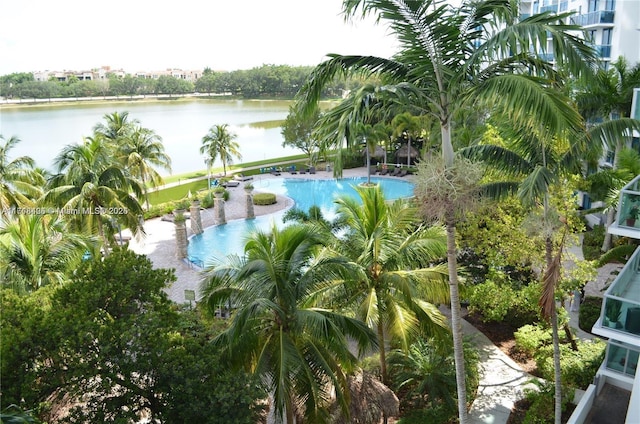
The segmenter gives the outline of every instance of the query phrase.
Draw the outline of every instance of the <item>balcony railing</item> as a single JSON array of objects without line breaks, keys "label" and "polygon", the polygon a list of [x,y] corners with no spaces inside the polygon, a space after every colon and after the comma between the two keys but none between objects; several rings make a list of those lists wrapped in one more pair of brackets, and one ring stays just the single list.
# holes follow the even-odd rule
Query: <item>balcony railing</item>
[{"label": "balcony railing", "polygon": [[540,7],[540,13],[543,13],[548,11],[556,13],[558,12],[558,4],[551,4],[553,5],[549,5]]},{"label": "balcony railing", "polygon": [[640,229],[640,177],[636,177],[633,181],[621,190],[620,199],[618,205],[618,214],[616,222],[620,227],[636,228]]},{"label": "balcony railing", "polygon": [[589,13],[571,17],[572,24],[581,26],[585,26],[601,24],[613,24],[615,15],[615,11],[597,11]]},{"label": "balcony railing", "polygon": [[640,348],[640,249],[637,249],[606,292],[605,292],[600,321],[602,330],[613,330],[613,334],[610,334],[612,339],[625,340],[630,336],[639,342],[637,344]]}]

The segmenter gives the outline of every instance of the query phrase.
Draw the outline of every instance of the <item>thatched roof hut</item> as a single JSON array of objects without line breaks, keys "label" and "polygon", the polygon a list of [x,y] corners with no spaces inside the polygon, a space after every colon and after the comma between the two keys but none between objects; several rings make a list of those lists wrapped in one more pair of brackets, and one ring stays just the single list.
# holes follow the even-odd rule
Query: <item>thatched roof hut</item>
[{"label": "thatched roof hut", "polygon": [[414,146],[410,146],[410,150],[409,150],[407,145],[406,144],[402,146],[396,151],[396,158],[397,162],[402,163],[406,163],[408,154],[407,152],[409,151],[411,158],[412,162],[419,157],[419,152]]},{"label": "thatched roof hut", "polygon": [[350,419],[346,420],[337,404],[334,404],[332,408],[332,422],[336,424],[381,424],[386,423],[389,418],[399,415],[399,401],[393,391],[372,375],[363,371],[361,371],[353,375],[348,376],[347,382],[349,389],[351,401],[349,405]]}]

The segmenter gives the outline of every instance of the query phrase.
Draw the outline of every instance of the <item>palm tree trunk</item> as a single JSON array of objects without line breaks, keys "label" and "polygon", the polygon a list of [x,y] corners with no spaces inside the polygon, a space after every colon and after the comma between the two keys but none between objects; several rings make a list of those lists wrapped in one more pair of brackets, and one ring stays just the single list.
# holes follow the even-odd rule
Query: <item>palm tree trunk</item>
[{"label": "palm tree trunk", "polygon": [[379,356],[380,360],[381,374],[383,383],[388,386],[389,384],[387,372],[385,343],[383,322],[381,318],[378,318],[377,331],[378,341],[380,352]]},{"label": "palm tree trunk", "polygon": [[455,220],[453,208],[450,208],[446,213],[447,255],[451,308],[451,326],[453,338],[455,368],[456,372],[456,381],[458,397],[458,406],[459,424],[467,424],[467,412],[466,377],[463,344],[463,340],[461,318],[461,312],[457,272],[456,246],[455,239]]},{"label": "palm tree trunk", "polygon": [[[559,343],[558,320],[556,303],[554,300],[551,307],[551,318],[553,352],[554,374],[554,384],[555,390],[554,401],[554,424],[561,424],[562,408],[562,396],[561,373],[560,350]],[[545,241],[545,253],[548,269],[552,266],[553,256],[553,243],[550,237],[547,237]]]},{"label": "palm tree trunk", "polygon": [[555,393],[554,424],[561,424],[562,410],[562,396],[561,375],[560,352],[559,343],[557,310],[554,302],[551,319],[552,327],[553,349],[554,373]]},{"label": "palm tree trunk", "polygon": [[602,252],[607,252],[611,249],[612,243],[612,235],[606,231],[614,221],[615,217],[615,210],[612,206],[607,212],[605,228],[605,233],[603,244],[601,248]]},{"label": "palm tree trunk", "polygon": [[[468,420],[467,408],[466,379],[463,343],[460,300],[457,273],[457,256],[455,234],[455,210],[453,204],[446,205],[445,217],[445,221],[447,236],[447,259],[449,280],[451,311],[451,325],[453,340],[455,369],[456,371],[456,382],[458,398],[458,410],[459,424],[467,424]],[[441,121],[441,138],[442,154],[445,170],[453,167],[454,161],[454,154],[451,137],[451,127],[450,118],[444,117]]]}]

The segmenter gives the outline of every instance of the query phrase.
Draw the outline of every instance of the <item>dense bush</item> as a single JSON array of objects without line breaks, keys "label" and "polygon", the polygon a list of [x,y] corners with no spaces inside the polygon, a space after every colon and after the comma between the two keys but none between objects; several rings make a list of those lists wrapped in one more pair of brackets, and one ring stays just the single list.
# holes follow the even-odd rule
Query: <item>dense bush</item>
[{"label": "dense bush", "polygon": [[583,301],[580,306],[579,313],[579,328],[584,331],[591,332],[593,326],[599,317],[601,312],[602,304],[602,298],[594,296],[587,296]]},{"label": "dense bush", "polygon": [[[591,384],[600,365],[604,357],[606,343],[599,339],[585,341],[578,341],[578,351],[574,351],[567,345],[561,345],[561,375],[563,385],[585,389]],[[553,347],[549,345],[539,349],[535,356],[537,367],[542,377],[553,382],[554,377],[553,354]]]},{"label": "dense bush", "polygon": [[[525,389],[525,397],[531,404],[523,421],[524,424],[547,424],[554,421],[554,407],[555,403],[554,396],[555,391],[553,382],[539,382],[536,380],[531,382],[538,386],[537,390],[531,389]],[[569,402],[568,398],[563,395],[562,404],[562,410],[565,411]],[[563,390],[563,393],[568,393],[568,390]]]},{"label": "dense bush", "polygon": [[587,260],[593,260],[597,259],[601,256],[602,252],[601,250],[604,239],[605,229],[604,231],[604,226],[600,225],[595,227],[590,231],[588,231],[583,234],[582,249],[584,258]]},{"label": "dense bush", "polygon": [[531,284],[523,287],[519,290],[516,290],[506,283],[496,283],[491,280],[471,287],[469,298],[469,311],[481,314],[485,321],[505,321],[516,327],[535,322],[538,316],[537,299],[540,293],[540,286],[537,284]]},{"label": "dense bush", "polygon": [[256,205],[269,205],[274,204],[277,202],[276,195],[272,193],[257,193],[253,195],[253,203]]},{"label": "dense bush", "polygon": [[517,349],[532,357],[534,356],[540,347],[549,345],[552,341],[552,337],[549,329],[536,325],[525,325],[517,330],[514,334]]}]

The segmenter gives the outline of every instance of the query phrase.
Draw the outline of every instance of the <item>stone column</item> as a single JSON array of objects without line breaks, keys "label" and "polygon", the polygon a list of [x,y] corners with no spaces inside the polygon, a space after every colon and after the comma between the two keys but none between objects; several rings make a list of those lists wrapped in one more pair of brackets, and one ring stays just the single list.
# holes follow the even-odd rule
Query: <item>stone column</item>
[{"label": "stone column", "polygon": [[187,231],[185,220],[183,215],[177,215],[174,221],[175,226],[176,242],[176,254],[177,258],[181,260],[187,258],[188,254],[187,248],[188,246]]},{"label": "stone column", "polygon": [[216,224],[221,225],[226,223],[223,194],[223,192],[213,192],[215,197],[214,201],[214,205],[216,220]]},{"label": "stone column", "polygon": [[249,188],[247,187],[245,188],[246,198],[246,214],[248,219],[254,218],[255,216],[254,210],[253,199],[252,194],[253,188]]},{"label": "stone column", "polygon": [[200,200],[193,200],[190,209],[190,223],[193,234],[199,234],[203,232],[202,226],[202,222],[200,212]]}]

